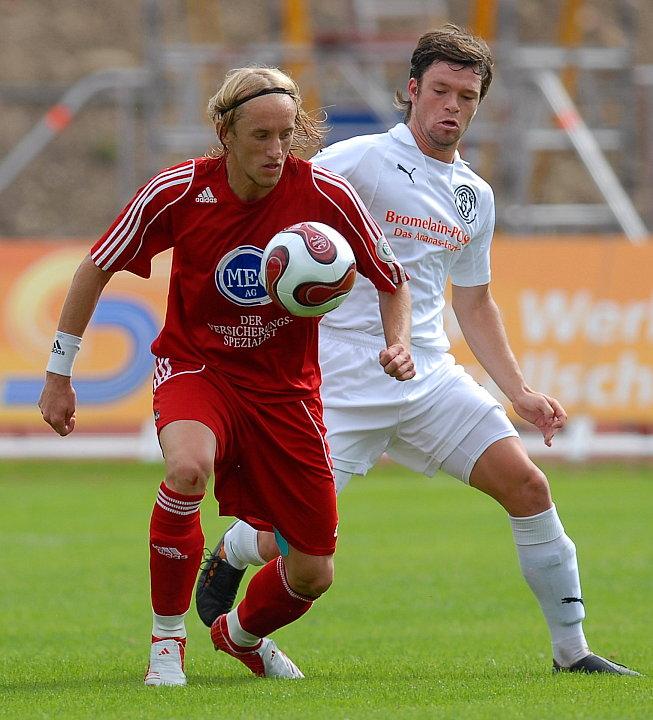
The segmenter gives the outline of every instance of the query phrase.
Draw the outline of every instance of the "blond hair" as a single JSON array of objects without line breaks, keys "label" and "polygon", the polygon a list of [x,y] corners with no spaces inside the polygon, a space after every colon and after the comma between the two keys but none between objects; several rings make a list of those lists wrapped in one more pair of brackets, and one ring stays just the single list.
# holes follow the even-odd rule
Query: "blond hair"
[{"label": "blond hair", "polygon": [[233,69],[227,73],[222,84],[208,103],[207,111],[209,118],[215,127],[217,136],[221,146],[212,150],[209,154],[215,158],[225,154],[223,139],[226,133],[235,125],[242,111],[241,103],[256,96],[260,92],[267,90],[288,95],[294,101],[297,111],[291,151],[302,152],[313,146],[319,146],[327,130],[324,116],[318,118],[310,115],[303,109],[299,88],[295,81],[278,68],[261,66],[251,66]]}]

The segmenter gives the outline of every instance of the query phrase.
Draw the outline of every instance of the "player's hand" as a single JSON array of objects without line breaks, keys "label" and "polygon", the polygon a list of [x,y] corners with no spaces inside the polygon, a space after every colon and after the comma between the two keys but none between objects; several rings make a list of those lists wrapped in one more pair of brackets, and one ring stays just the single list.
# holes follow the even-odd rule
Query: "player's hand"
[{"label": "player's hand", "polygon": [[47,372],[46,377],[46,382],[38,402],[43,418],[59,435],[65,436],[72,432],[75,426],[76,394],[69,377]]},{"label": "player's hand", "polygon": [[567,421],[567,415],[564,409],[556,399],[535,391],[527,390],[513,400],[513,408],[517,414],[537,427],[542,434],[546,445],[550,447],[557,431],[564,427]]},{"label": "player's hand", "polygon": [[400,381],[409,380],[415,376],[414,364],[409,350],[402,344],[397,343],[390,346],[379,353],[379,362],[384,369],[385,373]]}]

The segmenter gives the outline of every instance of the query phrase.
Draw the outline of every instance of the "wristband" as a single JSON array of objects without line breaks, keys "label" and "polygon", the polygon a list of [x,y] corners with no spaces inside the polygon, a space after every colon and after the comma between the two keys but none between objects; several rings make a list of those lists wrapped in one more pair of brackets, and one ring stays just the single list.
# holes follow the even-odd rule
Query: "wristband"
[{"label": "wristband", "polygon": [[46,370],[50,372],[69,377],[72,375],[73,364],[76,356],[80,348],[82,338],[77,336],[59,331],[58,330],[55,334],[50,357]]}]

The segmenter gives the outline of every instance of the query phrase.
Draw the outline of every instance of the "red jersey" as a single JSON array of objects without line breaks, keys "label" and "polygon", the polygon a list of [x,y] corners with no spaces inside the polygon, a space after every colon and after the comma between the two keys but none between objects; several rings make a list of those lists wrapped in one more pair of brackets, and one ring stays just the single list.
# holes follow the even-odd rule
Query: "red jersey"
[{"label": "red jersey", "polygon": [[260,401],[295,399],[316,395],[321,381],[317,347],[319,318],[303,318],[292,316],[272,302],[258,278],[263,249],[275,233],[300,221],[319,221],[335,227],[350,243],[359,269],[380,291],[394,292],[397,284],[407,279],[381,231],[350,184],[340,176],[289,155],[279,182],[263,199],[245,203],[234,194],[228,183],[225,159],[195,158],[161,172],[141,188],[90,252],[94,263],[104,271],[128,270],[143,277],[150,277],[152,256],[172,247],[173,255],[165,324],[152,345],[154,355],[213,367],[240,388],[253,390]]}]

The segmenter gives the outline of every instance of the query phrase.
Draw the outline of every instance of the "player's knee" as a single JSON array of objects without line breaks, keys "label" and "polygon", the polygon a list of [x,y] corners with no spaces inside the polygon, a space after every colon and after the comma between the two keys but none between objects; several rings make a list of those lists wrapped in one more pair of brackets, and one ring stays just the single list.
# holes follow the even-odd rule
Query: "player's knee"
[{"label": "player's knee", "polygon": [[333,574],[331,574],[325,572],[304,578],[299,581],[299,587],[294,589],[303,596],[316,599],[326,592],[333,582]]},{"label": "player's knee", "polygon": [[531,463],[524,475],[523,484],[523,490],[524,494],[535,501],[539,500],[550,501],[550,489],[547,477],[537,466]]},{"label": "player's knee", "polygon": [[525,515],[533,515],[546,510],[551,506],[551,498],[549,484],[545,474],[530,461],[518,475],[514,484],[512,496],[509,500],[511,506],[510,511],[515,510],[514,514]]},{"label": "player's knee", "polygon": [[212,461],[188,455],[183,454],[166,460],[166,485],[171,489],[182,494],[201,494],[205,492],[208,480],[212,472]]},{"label": "player's knee", "polygon": [[313,598],[317,598],[327,591],[333,582],[334,572],[333,562],[331,558],[324,558],[324,561],[314,563],[309,567],[305,567],[299,572],[288,578],[291,586],[294,591],[306,597]]}]

